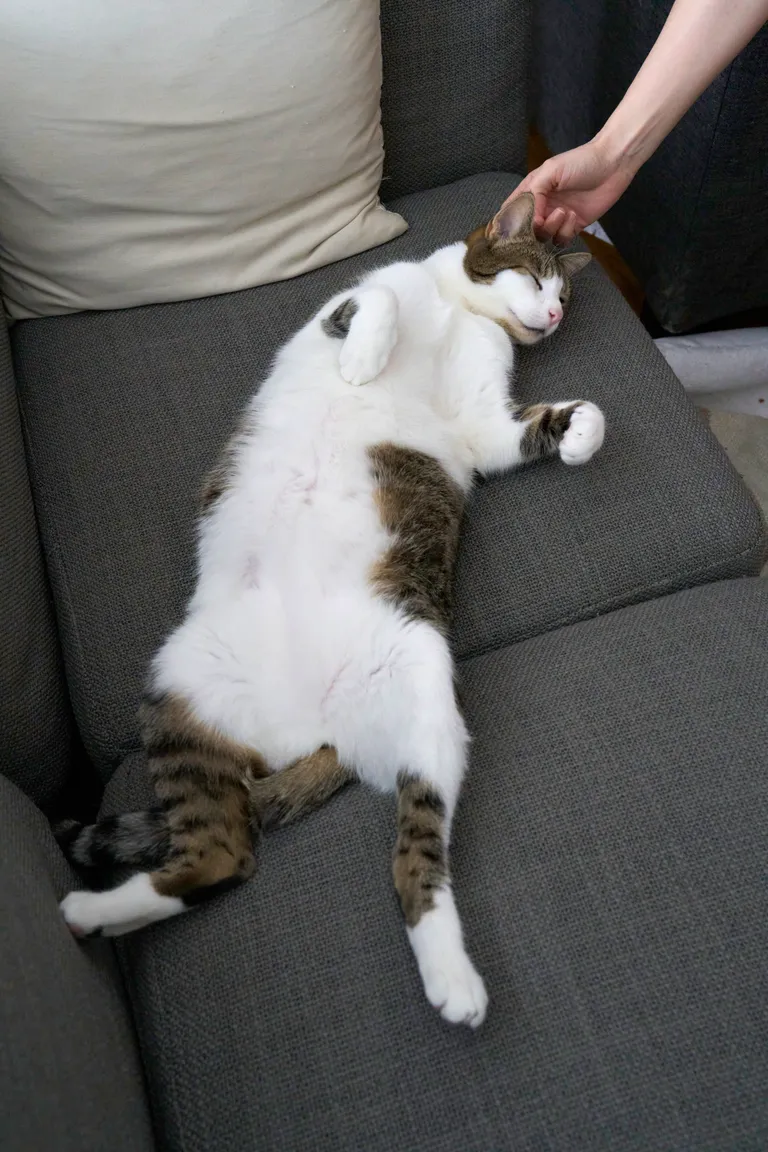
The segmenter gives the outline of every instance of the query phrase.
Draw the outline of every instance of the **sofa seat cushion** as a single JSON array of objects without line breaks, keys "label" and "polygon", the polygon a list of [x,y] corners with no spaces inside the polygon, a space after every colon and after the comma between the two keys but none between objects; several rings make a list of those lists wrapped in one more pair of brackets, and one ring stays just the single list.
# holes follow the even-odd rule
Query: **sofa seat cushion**
[{"label": "sofa seat cushion", "polygon": [[[292,1152],[391,1152],[392,1148],[468,1152],[502,1149],[583,1148],[591,1152],[695,1148],[719,1152],[768,1146],[767,891],[765,880],[765,830],[768,825],[768,663],[768,582],[725,582],[636,606],[463,662],[461,692],[473,738],[471,767],[456,819],[453,850],[455,889],[470,949],[491,993],[488,1018],[476,1034],[444,1024],[424,1000],[389,877],[395,802],[353,786],[310,819],[262,840],[257,874],[245,887],[181,917],[125,939],[121,946],[163,1149],[291,1148]],[[116,773],[108,788],[109,810],[128,810],[146,803],[146,777],[136,759]]]},{"label": "sofa seat cushion", "polygon": [[[513,176],[490,174],[403,198],[394,205],[410,222],[410,231],[386,247],[284,283],[196,301],[22,322],[13,331],[17,373],[27,431],[30,468],[57,609],[73,703],[87,750],[105,775],[136,745],[135,711],[149,659],[170,628],[179,620],[193,581],[194,529],[202,481],[235,425],[240,409],[268,370],[276,349],[329,296],[381,261],[422,257],[441,244],[459,238],[492,213],[516,182]],[[564,468],[558,461],[492,480],[478,490],[467,517],[458,574],[455,643],[460,655],[471,654],[677,587],[757,570],[763,542],[759,517],[740,481],[642,327],[598,269],[591,265],[578,278],[570,314],[557,337],[537,348],[519,353],[518,393],[526,401],[584,396],[605,406],[609,433],[604,449],[587,468]]]}]

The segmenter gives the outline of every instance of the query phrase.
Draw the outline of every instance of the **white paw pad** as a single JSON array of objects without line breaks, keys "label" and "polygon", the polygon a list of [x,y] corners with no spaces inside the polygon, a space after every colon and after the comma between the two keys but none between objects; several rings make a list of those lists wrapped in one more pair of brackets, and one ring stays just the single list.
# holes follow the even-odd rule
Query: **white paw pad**
[{"label": "white paw pad", "polygon": [[433,960],[422,965],[421,974],[425,992],[428,1000],[440,1013],[445,1020],[451,1023],[464,1023],[475,1029],[484,1021],[488,1004],[488,996],[482,979],[464,952],[444,956],[441,960]]},{"label": "white paw pad", "polygon": [[559,450],[562,461],[568,465],[578,465],[587,462],[602,445],[605,431],[605,420],[602,412],[596,405],[583,401],[571,414],[569,426],[560,443]]}]

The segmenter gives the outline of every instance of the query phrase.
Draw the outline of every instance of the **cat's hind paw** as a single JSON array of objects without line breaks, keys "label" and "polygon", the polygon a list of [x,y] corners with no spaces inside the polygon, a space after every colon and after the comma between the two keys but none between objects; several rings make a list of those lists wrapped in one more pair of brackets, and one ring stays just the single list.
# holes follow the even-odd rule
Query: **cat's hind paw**
[{"label": "cat's hind paw", "polygon": [[60,902],[60,911],[71,932],[75,937],[80,938],[101,934],[103,925],[100,914],[99,901],[94,899],[97,894],[90,891],[72,891]]},{"label": "cat's hind paw", "polygon": [[567,465],[578,465],[586,463],[599,449],[603,443],[605,431],[605,419],[602,412],[596,405],[586,401],[580,403],[571,413],[569,425],[563,436],[559,446],[560,459]]},{"label": "cat's hind paw", "polygon": [[421,975],[427,999],[447,1022],[468,1024],[474,1030],[484,1021],[488,1004],[488,997],[483,981],[464,951],[444,955],[441,959],[433,959],[424,963],[421,968]]}]

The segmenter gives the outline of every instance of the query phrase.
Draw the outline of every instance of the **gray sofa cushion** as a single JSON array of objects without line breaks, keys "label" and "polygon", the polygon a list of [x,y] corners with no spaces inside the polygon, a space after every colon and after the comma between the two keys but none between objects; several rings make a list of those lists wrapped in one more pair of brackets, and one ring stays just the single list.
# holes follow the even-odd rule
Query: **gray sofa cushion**
[{"label": "gray sofa cushion", "polygon": [[[263,840],[257,874],[245,887],[188,915],[127,938],[122,946],[163,1147],[241,1152],[245,1148],[354,1152],[576,1149],[646,1152],[662,1149],[755,1150],[768,1147],[768,972],[768,890],[765,883],[765,830],[768,825],[768,663],[768,582],[721,583],[626,609],[463,663],[460,686],[473,740],[472,764],[454,832],[455,889],[473,952],[492,997],[487,1021],[476,1034],[446,1027],[423,999],[389,878],[395,814],[391,800],[354,786],[309,820]],[[134,760],[107,787],[112,811],[144,805],[145,779]]]},{"label": "gray sofa cushion", "polygon": [[531,18],[531,0],[485,0],[479,8],[462,0],[382,0],[381,13],[383,67],[382,114],[385,148],[385,165],[381,194],[383,201],[443,184],[483,171],[523,171],[526,159],[528,74]]},{"label": "gray sofa cushion", "polygon": [[3,510],[0,519],[0,769],[38,803],[46,806],[55,800],[67,783],[71,742],[71,719],[63,678],[63,669],[30,489],[5,320],[0,305],[0,498]]},{"label": "gray sofa cushion", "polygon": [[0,776],[0,1058],[0,1141],[4,1152],[142,1152],[154,1146],[135,1036],[113,950],[107,941],[94,941],[94,948],[82,949],[72,938],[59,913],[57,903],[77,880],[56,846],[44,817],[14,785]]},{"label": "gray sofa cushion", "polygon": [[[495,209],[515,180],[497,173],[397,201],[412,230],[387,246],[289,282],[216,298],[118,312],[85,314],[19,323],[14,330],[17,375],[29,432],[32,474],[60,623],[72,699],[88,752],[106,776],[136,744],[135,710],[151,653],[181,614],[192,583],[195,517],[202,480],[230,433],[245,399],[265,374],[277,346],[331,294],[378,261],[422,256],[441,243],[461,236]],[[610,426],[605,451],[584,469],[567,469],[557,462],[489,482],[479,490],[467,519],[459,568],[455,642],[463,656],[685,584],[758,570],[763,543],[759,517],[736,474],[640,325],[599,271],[590,266],[578,282],[571,314],[553,341],[520,355],[519,394],[527,400],[585,396],[604,405]]]}]

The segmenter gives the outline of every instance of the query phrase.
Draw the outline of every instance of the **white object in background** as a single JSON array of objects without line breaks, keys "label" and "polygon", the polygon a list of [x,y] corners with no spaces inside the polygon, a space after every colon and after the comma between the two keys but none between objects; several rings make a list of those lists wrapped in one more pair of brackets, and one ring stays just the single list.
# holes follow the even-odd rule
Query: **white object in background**
[{"label": "white object in background", "polygon": [[598,220],[585,228],[584,231],[595,236],[612,246],[614,245]]},{"label": "white object in background", "polygon": [[694,402],[704,407],[768,416],[768,328],[749,328],[736,330],[657,339],[656,344]]}]

